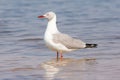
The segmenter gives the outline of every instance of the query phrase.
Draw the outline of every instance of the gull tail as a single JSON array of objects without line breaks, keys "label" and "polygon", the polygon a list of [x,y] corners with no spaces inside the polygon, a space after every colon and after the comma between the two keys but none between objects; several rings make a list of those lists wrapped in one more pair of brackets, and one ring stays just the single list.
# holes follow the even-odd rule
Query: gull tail
[{"label": "gull tail", "polygon": [[86,47],[84,48],[96,48],[97,46],[97,44],[86,44]]}]

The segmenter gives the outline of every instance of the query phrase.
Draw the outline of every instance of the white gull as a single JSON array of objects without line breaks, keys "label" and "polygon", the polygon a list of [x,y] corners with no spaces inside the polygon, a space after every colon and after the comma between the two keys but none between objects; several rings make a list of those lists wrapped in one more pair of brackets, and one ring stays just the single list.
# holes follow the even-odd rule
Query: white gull
[{"label": "white gull", "polygon": [[46,18],[48,19],[48,23],[46,31],[45,30],[44,40],[48,48],[51,48],[49,49],[53,50],[57,52],[57,59],[59,58],[59,54],[60,52],[60,56],[61,60],[63,56],[62,57],[62,53],[76,50],[86,48],[92,48],[97,47],[97,44],[88,44],[78,39],[75,39],[70,36],[66,34],[61,33],[57,28],[56,21],[56,14],[53,12],[48,12],[43,15],[37,17],[40,18]]}]

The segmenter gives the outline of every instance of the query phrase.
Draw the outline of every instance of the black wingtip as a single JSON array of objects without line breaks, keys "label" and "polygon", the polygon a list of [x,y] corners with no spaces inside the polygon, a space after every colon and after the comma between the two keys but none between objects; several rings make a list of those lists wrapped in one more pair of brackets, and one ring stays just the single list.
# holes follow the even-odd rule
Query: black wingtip
[{"label": "black wingtip", "polygon": [[95,44],[86,44],[86,47],[84,48],[95,48],[99,45]]}]

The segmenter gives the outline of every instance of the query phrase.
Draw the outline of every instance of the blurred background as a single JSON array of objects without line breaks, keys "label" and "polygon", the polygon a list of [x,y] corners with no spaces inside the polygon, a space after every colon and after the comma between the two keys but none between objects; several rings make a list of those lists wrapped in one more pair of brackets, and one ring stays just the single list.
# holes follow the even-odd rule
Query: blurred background
[{"label": "blurred background", "polygon": [[[120,1],[118,0],[0,0],[0,80],[34,80],[41,80],[39,79],[46,80],[50,79],[53,80],[67,80],[71,75],[69,77],[69,73],[66,77],[61,78],[59,74],[58,77],[53,76],[50,76],[47,78],[44,76],[46,71],[44,71],[44,68],[41,68],[43,63],[56,57],[56,52],[54,52],[48,49],[45,45],[43,39],[44,34],[47,24],[47,20],[43,19],[38,19],[37,16],[42,15],[47,12],[52,11],[56,13],[57,15],[57,24],[60,31],[64,33],[68,34],[73,37],[76,38],[80,39],[88,43],[96,43],[98,44],[98,48],[90,49],[83,49],[73,52],[67,53],[69,54],[64,54],[65,58],[70,58],[67,62],[71,63],[71,58],[74,63],[71,64],[71,68],[69,65],[63,68],[67,69],[72,68],[72,67],[77,69],[73,71],[71,70],[70,69],[70,73],[74,74],[75,71],[76,75],[76,80],[80,77],[79,74],[83,75],[82,80],[118,80],[120,77],[119,78],[120,70],[119,68],[120,66],[119,62],[120,58],[120,25]],[[90,67],[94,67],[95,68],[90,71],[88,70],[89,66],[85,69],[84,74],[79,71],[79,66],[85,67],[86,65],[81,64],[81,65],[76,65],[76,61],[79,64],[79,63],[78,59],[82,59],[85,58],[95,58],[97,62]],[[63,70],[58,73],[66,75],[68,73]],[[42,74],[38,77],[39,76],[32,76],[36,74]],[[25,72],[23,71],[27,69],[29,72]],[[39,65],[39,69],[35,67]],[[14,70],[19,70],[16,72],[12,71]],[[58,68],[61,70],[61,66]],[[89,75],[90,72],[92,75]],[[96,74],[96,73],[100,73],[101,74]],[[83,64],[87,64],[86,62]],[[49,69],[50,63],[48,67]],[[58,71],[60,70],[54,69]],[[73,80],[73,78],[70,79]],[[38,69],[37,71],[35,70]],[[47,71],[50,72],[52,71]],[[85,77],[87,76],[88,78]]]}]

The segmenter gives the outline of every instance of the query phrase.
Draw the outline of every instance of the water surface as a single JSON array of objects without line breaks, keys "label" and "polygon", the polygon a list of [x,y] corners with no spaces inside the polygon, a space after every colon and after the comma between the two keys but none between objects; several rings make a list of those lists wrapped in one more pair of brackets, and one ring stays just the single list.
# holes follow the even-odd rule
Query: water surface
[{"label": "water surface", "polygon": [[[120,57],[120,22],[120,1],[118,0],[73,0],[66,1],[62,0],[42,0],[44,1],[36,0],[0,0],[0,80],[74,80],[72,79],[79,80],[119,80],[120,76],[119,77],[120,71],[120,61],[119,63]],[[42,19],[38,19],[37,16],[45,13],[49,11],[53,11],[56,12],[58,21],[57,22],[58,27],[61,32],[66,33],[74,37],[82,40],[88,43],[96,43],[99,45],[98,48],[90,49],[83,49],[73,52],[67,53],[69,54],[64,54],[65,59],[64,57],[63,61],[56,61],[55,56],[57,55],[46,47],[43,40],[44,31],[46,30],[47,20]]]}]

